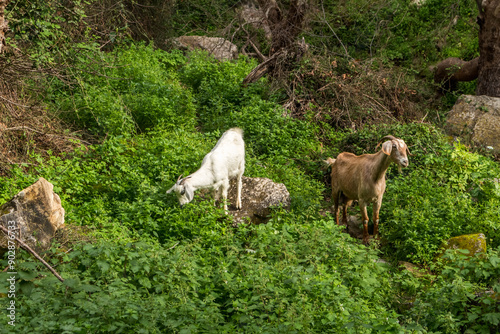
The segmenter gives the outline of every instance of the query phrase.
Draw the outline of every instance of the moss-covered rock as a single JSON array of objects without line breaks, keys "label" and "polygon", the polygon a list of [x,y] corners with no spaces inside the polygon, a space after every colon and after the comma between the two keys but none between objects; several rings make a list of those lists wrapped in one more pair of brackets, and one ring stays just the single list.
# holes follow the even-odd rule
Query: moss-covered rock
[{"label": "moss-covered rock", "polygon": [[471,256],[482,253],[486,253],[486,238],[484,234],[480,233],[476,234],[463,235],[456,237],[450,238],[443,246],[443,253],[447,249],[464,249],[469,251],[469,255]]}]

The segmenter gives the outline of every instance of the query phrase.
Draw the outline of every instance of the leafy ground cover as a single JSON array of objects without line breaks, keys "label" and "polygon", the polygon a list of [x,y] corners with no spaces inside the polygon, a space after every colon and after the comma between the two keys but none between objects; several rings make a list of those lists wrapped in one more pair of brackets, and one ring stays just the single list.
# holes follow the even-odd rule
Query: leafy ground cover
[{"label": "leafy ground cover", "polygon": [[[62,284],[22,250],[17,254],[16,327],[9,326],[7,317],[0,317],[0,328],[7,333],[313,333],[495,333],[500,331],[499,288],[500,262],[500,191],[498,162],[444,135],[438,127],[424,121],[442,122],[446,110],[460,92],[473,92],[474,82],[459,86],[459,90],[436,99],[427,66],[450,55],[470,60],[476,56],[475,3],[431,0],[419,7],[397,0],[385,2],[360,0],[338,3],[318,2],[302,35],[310,45],[310,52],[292,73],[285,85],[270,84],[266,78],[246,87],[239,84],[258,62],[243,56],[232,62],[218,62],[202,52],[163,51],[150,44],[129,41],[128,35],[166,44],[165,35],[203,31],[214,33],[223,25],[241,48],[249,33],[233,24],[231,11],[236,2],[196,0],[158,5],[154,0],[140,5],[133,1],[72,2],[71,11],[59,1],[15,2],[8,15],[16,37],[7,41],[23,51],[38,75],[22,83],[24,99],[37,99],[46,106],[43,113],[85,134],[68,139],[73,149],[41,150],[41,143],[24,134],[26,143],[17,154],[27,156],[24,164],[9,164],[0,183],[0,201],[4,202],[42,176],[53,183],[66,211],[67,229],[76,233],[72,240],[57,238],[51,250],[43,255],[66,280]],[[221,208],[199,195],[181,210],[174,196],[165,194],[180,174],[193,173],[222,133],[235,125],[245,130],[247,157],[246,176],[270,178],[287,186],[292,198],[291,211],[276,210],[267,225],[234,227]],[[400,174],[391,166],[381,213],[381,241],[366,248],[334,224],[328,207],[329,187],[322,160],[346,150],[357,154],[372,153],[382,137],[390,134],[403,138],[411,149],[410,166]],[[488,254],[470,258],[461,251],[448,251],[442,259],[436,256],[443,240],[455,235],[484,232],[488,242]],[[150,12],[155,5],[164,22],[138,25],[140,19],[156,17]],[[400,267],[399,260],[419,264],[422,271],[418,276]],[[260,32],[254,37],[263,52],[268,46]],[[2,113],[2,122],[8,123],[15,109]],[[9,299],[0,294],[0,308],[6,309]],[[292,102],[286,110],[281,106],[287,99]],[[0,281],[6,282],[7,273],[0,273]],[[103,13],[114,19],[103,21]],[[0,283],[0,293],[8,291]]]},{"label": "leafy ground cover", "polygon": [[[499,274],[498,233],[500,190],[494,178],[499,172],[498,164],[450,140],[433,126],[419,123],[367,127],[362,131],[335,131],[324,124],[283,117],[283,109],[270,98],[264,82],[245,88],[238,85],[252,63],[243,57],[234,63],[217,63],[199,52],[187,56],[155,50],[151,46],[139,45],[106,56],[116,60],[105,79],[84,75],[78,77],[84,90],[63,89],[56,81],[50,96],[62,109],[77,106],[79,115],[72,120],[100,135],[102,130],[110,134],[100,145],[84,146],[74,152],[45,159],[33,153],[34,165],[13,167],[0,186],[0,198],[5,201],[41,176],[52,182],[64,205],[69,226],[86,226],[93,238],[91,243],[57,244],[45,255],[67,281],[61,284],[25,253],[20,253],[16,328],[7,325],[7,318],[0,319],[2,326],[12,332],[67,333],[129,332],[148,333],[242,332],[423,333],[455,333],[466,329],[484,333],[498,328],[500,316],[494,293],[500,292],[496,278]],[[245,130],[248,176],[264,176],[285,184],[293,197],[291,212],[277,210],[268,225],[231,227],[231,219],[209,201],[198,196],[182,210],[174,197],[164,194],[179,175],[192,173],[225,129],[238,125]],[[322,183],[321,158],[336,155],[342,147],[358,154],[372,152],[380,138],[389,133],[405,139],[413,154],[410,165],[401,175],[391,168],[388,174],[388,188],[382,208],[382,247],[367,247],[352,239],[335,225],[324,200],[329,185]],[[468,232],[485,232],[491,248],[486,256],[467,261],[462,253],[447,253],[453,262],[433,262],[434,256],[443,239]],[[431,273],[419,279],[396,265],[400,259],[425,264]],[[126,107],[131,109],[121,123],[116,121]],[[105,105],[100,97],[112,93],[114,97]],[[331,147],[321,145],[326,130]],[[2,309],[8,300],[1,297]]]}]

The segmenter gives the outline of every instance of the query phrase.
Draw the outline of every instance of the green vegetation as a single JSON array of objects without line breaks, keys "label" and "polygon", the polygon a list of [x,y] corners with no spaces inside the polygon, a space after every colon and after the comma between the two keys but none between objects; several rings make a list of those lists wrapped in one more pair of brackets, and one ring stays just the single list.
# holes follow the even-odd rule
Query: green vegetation
[{"label": "green vegetation", "polygon": [[[110,46],[103,42],[85,9],[97,1],[75,2],[71,15],[60,13],[57,1],[34,3],[31,9],[22,5],[19,16],[11,11],[19,45],[24,51],[39,50],[31,55],[37,67],[57,66],[56,75],[42,75],[26,83],[36,98],[71,129],[83,131],[79,148],[60,154],[30,146],[27,163],[13,164],[0,182],[0,199],[2,203],[43,176],[52,183],[66,210],[66,228],[80,231],[81,237],[66,242],[57,237],[52,248],[43,255],[66,280],[62,284],[28,254],[20,250],[17,256],[16,327],[6,324],[10,320],[0,312],[0,328],[7,333],[493,333],[500,331],[499,286],[500,264],[500,167],[498,162],[443,134],[438,126],[444,107],[453,97],[429,103],[432,86],[415,73],[442,56],[472,57],[477,43],[467,23],[473,15],[474,3],[428,1],[420,10],[404,1],[325,3],[323,7],[330,27],[313,20],[304,33],[315,48],[290,77],[301,113],[292,114],[281,105],[288,90],[277,88],[266,78],[245,87],[240,83],[258,62],[245,56],[229,62],[218,62],[205,53],[158,49],[155,44],[133,41],[119,20]],[[268,224],[233,226],[231,216],[197,191],[194,200],[181,209],[175,196],[165,194],[179,175],[193,173],[224,131],[234,125],[244,129],[247,157],[245,177],[266,177],[285,184],[291,195],[291,209],[275,209]],[[372,153],[382,137],[390,134],[404,139],[411,150],[410,165],[400,174],[391,166],[381,212],[381,240],[366,247],[337,227],[330,212],[329,191],[322,160],[339,152]],[[181,1],[161,12],[173,19],[165,24],[187,32],[197,29],[213,32],[229,19],[233,1],[218,2],[211,12],[207,9],[215,1]],[[448,251],[439,258],[441,243],[450,237],[469,233],[485,233],[488,244],[488,254],[469,258],[462,250]],[[364,101],[388,101],[399,90],[401,117],[381,117]],[[337,48],[336,39],[321,39],[332,27],[354,56],[365,58],[362,65],[329,53],[324,55],[324,47]],[[424,123],[418,112],[431,110],[429,105],[442,107],[432,111],[436,124]],[[125,16],[139,13],[135,2],[119,1]],[[422,272],[419,276],[400,267],[400,260],[420,265]],[[436,35],[453,16],[458,16],[456,24]],[[79,37],[77,50],[72,48],[68,36]],[[10,300],[0,295],[0,307],[5,310]],[[322,109],[321,102],[336,98],[336,103]],[[444,39],[441,52],[434,48],[436,39]],[[0,281],[5,282],[9,274],[0,272]],[[344,105],[348,114],[334,113]],[[6,257],[0,259],[1,268],[7,267]],[[342,101],[338,93],[353,94]],[[42,14],[37,24],[34,7]],[[402,113],[410,105],[416,113]],[[0,283],[0,294],[8,290]]]}]

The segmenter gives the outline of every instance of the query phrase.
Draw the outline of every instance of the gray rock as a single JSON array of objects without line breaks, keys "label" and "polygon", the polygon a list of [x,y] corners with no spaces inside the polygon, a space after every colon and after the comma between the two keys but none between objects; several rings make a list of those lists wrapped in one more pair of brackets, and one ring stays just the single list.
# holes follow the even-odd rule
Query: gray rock
[{"label": "gray rock", "polygon": [[[269,220],[269,216],[273,207],[277,207],[281,205],[287,210],[290,206],[290,195],[284,184],[280,183],[276,183],[267,178],[252,178],[243,176],[242,181],[242,210],[236,210],[234,206],[229,206],[229,214],[233,215],[235,224],[242,223],[247,217],[251,223],[258,224],[264,223]],[[231,204],[236,203],[236,191],[235,180],[232,180],[228,195],[228,200]]]},{"label": "gray rock", "polygon": [[184,48],[189,50],[200,49],[207,51],[217,59],[222,61],[223,60],[230,60],[238,58],[238,49],[236,45],[227,40],[223,38],[216,37],[196,36],[181,36],[175,39],[177,44],[180,48]]},{"label": "gray rock", "polygon": [[[356,238],[362,240],[363,238],[363,225],[362,220],[360,216],[350,215],[347,220],[347,231],[351,237]],[[340,209],[340,217],[342,211]]]},{"label": "gray rock", "polygon": [[[61,201],[59,197],[53,190],[53,185],[42,177],[39,180],[13,197],[10,201],[4,204],[0,208],[0,223],[8,229],[10,225],[15,227],[16,236],[33,249],[37,251],[48,249],[57,229],[64,227],[64,219],[65,211],[61,205]],[[8,244],[8,240],[4,233],[0,233],[0,249],[7,249]]]},{"label": "gray rock", "polygon": [[498,152],[500,151],[500,98],[485,96],[480,96],[464,95],[459,98],[449,114],[447,119],[446,128],[447,132],[452,135],[459,136],[471,141],[477,145],[488,147]]}]

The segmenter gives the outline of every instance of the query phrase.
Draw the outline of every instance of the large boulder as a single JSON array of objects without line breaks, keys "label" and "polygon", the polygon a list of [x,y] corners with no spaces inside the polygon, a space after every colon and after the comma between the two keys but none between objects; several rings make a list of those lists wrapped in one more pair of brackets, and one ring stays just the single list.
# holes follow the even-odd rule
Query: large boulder
[{"label": "large boulder", "polygon": [[[13,197],[10,201],[0,206],[0,222],[4,227],[15,226],[16,236],[33,249],[37,251],[48,249],[57,229],[64,227],[64,219],[65,211],[61,205],[61,201],[59,197],[53,190],[53,185],[42,177],[39,180]],[[8,240],[4,233],[0,232],[0,249],[7,249],[8,244]]]},{"label": "large boulder", "polygon": [[223,60],[230,60],[238,58],[238,49],[236,45],[227,40],[223,38],[216,37],[198,36],[181,36],[175,39],[175,40],[179,47],[190,50],[201,49],[207,51],[217,59],[222,61]]},{"label": "large boulder", "polygon": [[258,178],[242,177],[242,210],[237,210],[233,207],[236,202],[236,180],[232,180],[228,195],[228,200],[231,205],[229,213],[234,216],[234,224],[242,223],[247,218],[251,223],[258,224],[264,223],[268,221],[272,208],[282,206],[287,210],[290,205],[290,195],[285,185],[281,183],[276,183],[267,178]]},{"label": "large boulder", "polygon": [[459,98],[449,114],[447,120],[446,129],[450,134],[463,137],[471,140],[475,144],[487,147],[500,153],[500,98],[485,96],[480,96],[464,95]]}]

